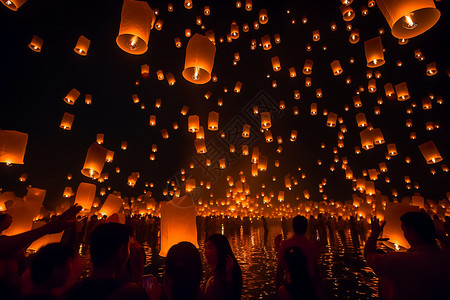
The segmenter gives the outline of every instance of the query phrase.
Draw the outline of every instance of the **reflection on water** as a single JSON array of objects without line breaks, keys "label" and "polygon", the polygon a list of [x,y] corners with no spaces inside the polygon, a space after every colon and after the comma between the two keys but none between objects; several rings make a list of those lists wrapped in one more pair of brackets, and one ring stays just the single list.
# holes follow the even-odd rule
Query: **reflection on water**
[{"label": "reflection on water", "polygon": [[[276,292],[274,283],[277,257],[274,248],[274,237],[282,233],[281,226],[278,222],[274,223],[269,222],[267,240],[264,239],[264,230],[259,223],[246,227],[241,226],[236,228],[228,229],[222,226],[218,232],[227,235],[234,253],[241,267],[243,275],[243,294],[242,299],[275,299]],[[328,238],[327,243],[320,258],[320,267],[329,299],[374,299],[378,297],[377,288],[378,280],[374,273],[366,266],[362,251],[363,245],[353,245],[349,230],[344,243],[337,235]],[[145,274],[152,274],[162,281],[164,259],[155,253],[144,243],[147,259],[145,269]],[[86,269],[82,276],[87,276],[90,269],[87,251],[83,251],[82,257]],[[205,236],[205,232],[199,232],[199,239],[200,251],[204,260],[203,247]],[[208,273],[208,268],[205,263],[204,270]]]}]

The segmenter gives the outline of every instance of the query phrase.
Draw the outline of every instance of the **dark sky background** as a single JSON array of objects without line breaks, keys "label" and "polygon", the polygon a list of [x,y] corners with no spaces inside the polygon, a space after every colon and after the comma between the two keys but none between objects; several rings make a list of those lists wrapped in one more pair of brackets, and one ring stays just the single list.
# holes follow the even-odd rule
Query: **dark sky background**
[{"label": "dark sky background", "polygon": [[[175,11],[167,12],[167,1],[147,1],[151,7],[159,9],[159,16],[164,22],[162,31],[151,30],[148,51],[142,55],[132,55],[120,50],[115,41],[119,30],[122,0],[104,0],[30,0],[15,12],[0,6],[0,25],[2,29],[0,85],[0,129],[27,132],[29,136],[24,165],[0,166],[0,187],[5,191],[12,190],[23,196],[28,185],[48,190],[45,205],[51,209],[61,203],[64,187],[71,186],[75,192],[81,181],[96,183],[98,193],[102,187],[111,187],[111,191],[120,191],[123,197],[137,197],[148,189],[157,200],[167,200],[162,193],[169,180],[180,181],[180,169],[186,169],[186,176],[212,183],[212,190],[197,189],[201,198],[224,198],[228,175],[239,181],[239,172],[243,170],[253,198],[262,191],[261,184],[266,183],[266,193],[284,190],[284,177],[288,174],[298,179],[298,185],[286,193],[286,203],[293,205],[304,200],[303,192],[306,188],[314,201],[323,200],[317,186],[326,178],[325,193],[329,199],[344,201],[351,199],[352,185],[341,168],[342,157],[346,157],[355,177],[362,177],[361,171],[378,167],[378,163],[386,161],[389,170],[374,183],[377,189],[391,197],[391,189],[397,189],[400,198],[418,192],[427,198],[436,200],[443,199],[450,190],[450,174],[442,171],[442,164],[448,164],[449,147],[449,76],[446,72],[450,67],[449,49],[450,9],[447,1],[435,2],[442,16],[433,28],[402,46],[398,44],[378,7],[369,8],[368,16],[361,16],[361,7],[368,1],[354,1],[351,6],[357,14],[351,25],[360,31],[361,41],[353,45],[348,42],[349,35],[339,10],[340,1],[254,1],[252,11],[236,8],[235,1],[194,1],[194,9],[186,10],[182,1],[173,1]],[[187,39],[184,35],[185,28],[190,28],[193,34],[212,29],[215,33],[217,49],[213,71],[220,80],[202,85],[194,85],[182,77]],[[87,150],[96,139],[97,132],[105,135],[105,148],[115,151],[114,162],[105,164],[103,172],[109,172],[109,180],[99,184],[80,174]],[[381,35],[386,63],[378,69],[383,76],[376,80],[377,92],[368,94],[363,41],[378,36],[378,28],[384,28],[385,34]],[[361,145],[355,114],[364,112],[369,123],[382,130],[386,143],[356,156],[353,147]],[[205,130],[208,153],[197,156],[194,145],[194,135],[187,131],[187,117],[180,114],[183,104],[189,107],[188,115],[197,114]],[[251,113],[253,105],[272,112],[272,134],[283,138],[283,152],[278,154],[276,141],[267,144],[258,129],[259,119]],[[333,148],[337,146],[339,127],[327,128],[323,108],[342,117],[348,131],[345,135],[344,148],[338,148],[339,161],[331,173],[330,166],[334,159]],[[242,143],[257,147],[268,157],[268,170],[252,179],[250,157],[240,153]],[[383,86],[387,83],[397,84],[403,81],[407,83],[411,99],[403,102],[386,99]],[[427,165],[417,146],[432,139],[444,160],[434,165]],[[227,132],[227,138],[221,139],[218,132],[206,130],[208,113],[213,110],[220,113],[219,129]],[[87,56],[80,56],[72,50],[81,34],[92,40]],[[270,34],[273,47],[268,52],[262,49],[250,50],[250,42]],[[240,25],[240,37],[232,42],[219,43],[219,37],[226,37],[233,19]],[[262,7],[268,10],[269,22],[256,31],[251,27]],[[305,76],[301,71],[307,58],[314,61],[311,87],[305,87]],[[76,115],[71,131],[63,131],[58,126],[65,111]],[[439,105],[434,98],[432,110],[422,110],[421,99],[430,94],[443,97],[444,103]],[[42,51],[36,54],[27,47],[34,33],[44,39]],[[155,74],[158,69],[175,74],[176,84],[170,87],[166,80],[158,81]],[[74,87],[82,93],[73,107],[65,103],[63,98]],[[395,143],[399,154],[387,162],[385,156],[387,143]],[[360,95],[363,105],[360,109],[353,106],[352,98],[361,84],[366,90]],[[340,59],[344,73],[333,77],[329,62]],[[133,172],[139,172],[141,177],[133,189],[127,185],[127,177]],[[252,126],[251,139],[243,139],[240,135],[244,122]],[[436,62],[438,75],[426,77],[426,64]],[[150,65],[150,79],[140,78],[140,67],[143,63]],[[273,72],[270,59],[277,55],[281,62],[281,71]],[[432,131],[424,130],[427,121],[439,122],[440,128]],[[219,171],[217,161],[221,157],[227,158],[227,169]],[[421,49],[426,60],[420,61],[413,57],[415,49]],[[382,97],[381,114],[377,116],[374,111],[378,97]],[[310,104],[317,103],[319,112],[317,116],[310,116]],[[156,161],[149,160],[152,144],[157,144]],[[321,40],[312,42],[312,31],[320,29]],[[289,142],[291,129],[298,130],[297,142]],[[157,116],[157,127],[148,126],[151,113]],[[236,81],[243,82],[241,93],[232,92]],[[92,94],[93,105],[84,104],[84,94]],[[194,23],[196,15],[201,16],[205,30]],[[170,139],[163,140],[160,131],[168,128]],[[203,15],[204,4],[211,6],[211,16]],[[289,67],[296,67],[297,77],[289,78]],[[319,100],[315,97],[316,88],[321,88],[324,96]],[[411,177],[412,189],[407,189],[404,176]],[[233,67],[233,54],[240,53],[240,61]],[[138,94],[141,102],[133,104],[131,94]],[[18,182],[22,173],[30,174],[26,182]],[[177,49],[173,41],[178,36],[183,46]],[[154,108],[157,97],[163,99],[161,108]],[[406,118],[414,120],[412,129],[405,126]],[[128,150],[120,150],[121,141],[128,141]],[[206,169],[204,160],[209,157],[214,165]],[[298,89],[301,94],[301,100],[294,100],[293,93]],[[286,108],[282,111],[277,108],[279,101],[285,101]],[[412,114],[406,114],[406,108],[417,103]],[[330,30],[330,21],[335,21],[338,28],[334,32]],[[275,44],[273,34],[280,34],[281,44]],[[241,30],[244,23],[249,23],[250,31],[246,33]],[[417,132],[417,140],[409,140],[410,131]],[[230,143],[236,146],[236,154],[228,151]],[[154,182],[155,188],[146,189],[145,182]],[[411,156],[412,164],[405,164],[405,156]],[[299,107],[299,115],[293,115],[293,106]],[[345,84],[346,76],[351,76],[352,84]],[[306,43],[311,43],[312,51],[306,52]],[[208,91],[212,92],[210,99],[202,97]],[[218,97],[223,99],[223,107],[217,105]],[[178,123],[179,130],[172,129],[173,121]],[[302,24],[302,16],[307,16],[309,22]],[[273,167],[276,159],[281,163],[279,168]],[[395,65],[399,59],[403,62],[402,68]],[[272,79],[277,81],[277,88],[272,88]],[[73,180],[67,180],[67,173],[73,174]],[[386,184],[384,175],[389,176],[391,182]],[[432,166],[436,171],[435,176],[429,171]],[[119,165],[121,173],[114,172]],[[350,65],[350,57],[356,60]]]}]

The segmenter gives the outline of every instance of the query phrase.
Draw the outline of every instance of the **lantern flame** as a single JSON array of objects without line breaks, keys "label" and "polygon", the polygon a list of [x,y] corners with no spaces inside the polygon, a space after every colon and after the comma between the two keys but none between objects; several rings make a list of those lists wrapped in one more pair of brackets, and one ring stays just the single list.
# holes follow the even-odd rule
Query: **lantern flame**
[{"label": "lantern flame", "polygon": [[133,36],[130,40],[129,44],[129,48],[132,50],[136,50],[138,41],[139,41],[139,37],[135,35],[133,35]]},{"label": "lantern flame", "polygon": [[404,15],[405,19],[403,23],[403,27],[406,29],[412,29],[416,28],[418,24],[412,20],[413,13],[408,13],[410,14]]},{"label": "lantern flame", "polygon": [[199,79],[200,68],[199,67],[195,67],[193,77],[192,75],[192,79],[198,81],[196,80],[200,80]]}]

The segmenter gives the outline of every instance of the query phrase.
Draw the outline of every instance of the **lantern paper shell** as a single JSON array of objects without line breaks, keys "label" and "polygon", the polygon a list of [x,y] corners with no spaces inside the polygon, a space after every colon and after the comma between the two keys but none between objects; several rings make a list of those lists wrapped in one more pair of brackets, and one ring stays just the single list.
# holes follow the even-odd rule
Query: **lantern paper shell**
[{"label": "lantern paper shell", "polygon": [[196,139],[194,142],[195,147],[198,154],[202,154],[207,152],[206,146],[205,144],[205,140],[203,139]]},{"label": "lantern paper shell", "polygon": [[30,49],[36,52],[41,52],[42,47],[43,43],[43,39],[36,35],[33,35],[32,39],[29,45],[28,45]]},{"label": "lantern paper shell", "polygon": [[187,45],[186,51],[185,64],[184,69],[182,74],[184,78],[188,81],[192,83],[199,84],[204,84],[210,81],[211,77],[211,73],[213,68],[216,48],[212,42],[205,36],[199,34],[195,34],[189,41]]},{"label": "lantern paper shell", "polygon": [[64,129],[65,130],[71,130],[72,125],[74,120],[74,115],[69,113],[65,112],[62,119],[60,124],[60,128]]},{"label": "lantern paper shell", "polygon": [[89,212],[91,209],[93,202],[95,198],[96,188],[97,187],[93,184],[82,182],[81,182],[78,187],[77,192],[75,198],[75,203],[83,207],[83,212]]},{"label": "lantern paper shell", "polygon": [[154,13],[146,1],[124,0],[121,15],[121,21],[118,35],[115,41],[122,50],[128,53],[137,55],[145,53],[147,51],[150,32],[155,22],[156,18]]},{"label": "lantern paper shell", "polygon": [[19,7],[23,5],[28,0],[1,0],[1,1],[5,6],[14,11],[17,11]]},{"label": "lantern paper shell", "polygon": [[384,64],[385,63],[383,51],[383,47],[381,39],[382,38],[378,36],[378,37],[373,38],[364,42],[364,46],[365,54],[367,62],[367,66],[371,68],[375,68],[380,66]]},{"label": "lantern paper shell", "polygon": [[95,179],[99,178],[106,160],[107,151],[108,150],[96,143],[93,143],[88,149],[84,165],[81,171],[82,174],[88,177]]},{"label": "lantern paper shell", "polygon": [[195,132],[199,131],[200,127],[199,122],[199,116],[195,115],[192,115],[188,117],[188,131],[195,133]]},{"label": "lantern paper shell", "polygon": [[67,104],[74,105],[76,100],[77,100],[80,95],[80,92],[74,88],[64,97],[64,100]]},{"label": "lantern paper shell", "polygon": [[394,1],[386,0],[378,0],[377,3],[386,20],[391,28],[393,36],[400,39],[408,39],[420,35],[432,27],[433,27],[440,17],[440,12],[436,8],[433,0],[398,0]]},{"label": "lantern paper shell", "polygon": [[22,233],[28,231],[32,228],[33,220],[35,220],[38,215],[41,208],[46,195],[46,191],[41,189],[35,188],[28,188],[27,194],[23,199],[17,198],[13,201],[12,205],[8,207],[8,213],[14,219],[10,227],[2,232],[2,234],[9,235],[13,235]]},{"label": "lantern paper shell", "polygon": [[212,131],[217,131],[218,129],[219,117],[219,113],[212,111],[211,111],[208,116],[208,129]]},{"label": "lantern paper shell", "polygon": [[427,162],[427,164],[433,164],[439,162],[443,160],[435,145],[433,141],[429,141],[425,143],[418,146],[422,154]]},{"label": "lantern paper shell", "polygon": [[406,82],[402,82],[402,83],[395,85],[395,91],[397,95],[397,100],[400,101],[405,101],[409,99],[410,97]]},{"label": "lantern paper shell", "polygon": [[75,45],[74,51],[78,54],[82,56],[86,56],[90,45],[90,40],[85,37],[82,34],[78,39],[76,46]]},{"label": "lantern paper shell", "polygon": [[343,71],[341,66],[339,60],[336,60],[332,62],[331,61],[330,65],[332,69],[334,75],[336,76],[342,73]]},{"label": "lantern paper shell", "polygon": [[0,163],[13,164],[23,164],[23,161],[26,149],[28,138],[28,134],[16,131],[4,130],[0,130]]},{"label": "lantern paper shell", "polygon": [[350,6],[341,5],[340,8],[341,13],[343,17],[343,20],[347,22],[352,21],[355,16],[355,14],[353,10]]},{"label": "lantern paper shell", "polygon": [[280,60],[279,60],[278,56],[274,56],[276,57],[272,57],[271,59],[273,71],[277,72],[281,70]]},{"label": "lantern paper shell", "polygon": [[102,215],[110,216],[114,214],[119,212],[123,204],[123,199],[119,197],[112,194],[109,194],[107,198],[99,211]]},{"label": "lantern paper shell", "polygon": [[271,116],[270,112],[262,112],[260,113],[261,121],[261,128],[264,129],[269,129],[271,126]]},{"label": "lantern paper shell", "polygon": [[362,147],[366,150],[372,149],[374,147],[373,140],[372,131],[368,130],[370,129],[366,129],[360,132],[361,143]]},{"label": "lantern paper shell", "polygon": [[170,247],[184,241],[190,242],[198,248],[197,238],[196,215],[195,205],[192,199],[186,195],[181,198],[175,198],[165,204],[161,207],[161,248],[160,255],[165,257]]}]

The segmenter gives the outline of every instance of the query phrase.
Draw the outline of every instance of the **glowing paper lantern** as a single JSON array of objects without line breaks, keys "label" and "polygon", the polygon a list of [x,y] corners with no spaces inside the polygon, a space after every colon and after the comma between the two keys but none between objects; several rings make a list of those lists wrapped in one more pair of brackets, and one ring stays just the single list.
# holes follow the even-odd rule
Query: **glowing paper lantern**
[{"label": "glowing paper lantern", "polygon": [[74,89],[72,89],[64,98],[64,100],[67,104],[74,105],[75,101],[77,100],[80,95],[80,92],[78,90]]},{"label": "glowing paper lantern", "polygon": [[208,38],[204,36],[199,34],[195,34],[189,41],[187,45],[186,51],[185,64],[184,69],[182,74],[184,78],[188,81],[192,83],[199,84],[204,84],[208,82],[211,78],[211,73],[213,68],[216,49],[214,45]]},{"label": "glowing paper lantern", "polygon": [[1,0],[1,1],[5,6],[14,11],[17,11],[19,7],[23,5],[28,0]]},{"label": "glowing paper lantern", "polygon": [[85,37],[82,34],[78,39],[76,46],[75,45],[74,51],[78,54],[82,56],[86,56],[90,45],[90,40]]},{"label": "glowing paper lantern", "polygon": [[42,47],[43,43],[43,39],[36,35],[33,35],[32,39],[29,45],[28,45],[30,49],[36,52],[41,52]]},{"label": "glowing paper lantern", "polygon": [[189,131],[193,133],[199,131],[199,116],[197,115],[192,115],[188,117],[188,131]]},{"label": "glowing paper lantern", "polygon": [[398,0],[394,1],[386,0],[378,0],[377,3],[386,20],[391,28],[393,36],[400,39],[408,39],[420,35],[432,27],[440,19],[440,12],[436,8],[432,0]]},{"label": "glowing paper lantern", "polygon": [[122,50],[128,53],[137,55],[145,53],[147,51],[150,32],[155,22],[156,18],[154,13],[146,1],[124,0],[121,15],[121,21],[118,35],[115,41]]},{"label": "glowing paper lantern", "polygon": [[413,206],[408,204],[387,202],[386,209],[384,213],[384,219],[386,220],[386,224],[383,230],[383,237],[385,236],[389,238],[389,240],[386,244],[392,248],[395,248],[395,245],[400,246],[407,248],[410,246],[404,237],[403,232],[401,228],[401,224],[400,217],[407,212],[414,211],[419,211],[419,206]]},{"label": "glowing paper lantern", "polygon": [[383,47],[380,36],[373,38],[364,42],[364,46],[365,54],[367,62],[367,66],[371,68],[379,67],[385,63],[383,51]]},{"label": "glowing paper lantern", "polygon": [[195,147],[198,154],[202,154],[207,152],[206,146],[205,144],[205,140],[203,139],[196,139],[194,142]]},{"label": "glowing paper lantern", "polygon": [[119,212],[123,204],[123,199],[115,195],[111,194],[109,194],[99,211],[99,213],[103,215],[110,216],[114,214]]},{"label": "glowing paper lantern", "polygon": [[69,113],[65,112],[62,119],[60,124],[60,128],[64,129],[65,130],[71,130],[71,127],[74,119],[74,115]]},{"label": "glowing paper lantern", "polygon": [[306,59],[306,60],[303,67],[303,73],[306,75],[308,75],[312,73],[313,61],[309,59]]},{"label": "glowing paper lantern", "polygon": [[404,101],[409,99],[410,97],[409,92],[407,87],[406,82],[402,82],[402,83],[395,85],[395,89],[397,96],[397,100],[400,101]]},{"label": "glowing paper lantern", "polygon": [[107,150],[98,144],[94,142],[89,148],[87,152],[85,162],[81,173],[86,176],[95,179],[99,178],[106,160]]},{"label": "glowing paper lantern", "polygon": [[336,126],[337,118],[337,114],[336,114],[332,112],[331,111],[328,115],[327,122],[327,126],[330,127],[334,127]]},{"label": "glowing paper lantern", "polygon": [[387,144],[388,155],[389,154],[391,156],[396,156],[397,154],[397,152],[396,145],[392,143],[391,144]]},{"label": "glowing paper lantern", "polygon": [[9,165],[14,164],[23,164],[23,161],[26,149],[28,137],[28,134],[16,131],[6,130],[0,130],[0,163],[5,163]]},{"label": "glowing paper lantern", "polygon": [[95,198],[96,188],[97,187],[93,184],[83,182],[82,181],[78,187],[77,192],[75,198],[75,203],[83,207],[83,212],[88,212],[91,210],[92,204]]},{"label": "glowing paper lantern", "polygon": [[149,76],[149,66],[146,64],[142,65],[141,66],[141,76],[144,78],[148,78]]},{"label": "glowing paper lantern", "polygon": [[266,24],[268,21],[267,10],[265,9],[261,9],[259,13],[259,22],[262,24]]},{"label": "glowing paper lantern", "polygon": [[373,140],[372,131],[368,130],[370,129],[366,129],[360,132],[361,143],[362,147],[366,150],[372,149],[374,147]]},{"label": "glowing paper lantern", "polygon": [[242,133],[242,137],[247,138],[250,136],[250,125],[248,124],[244,124],[243,127]]},{"label": "glowing paper lantern", "polygon": [[261,121],[261,128],[264,129],[269,129],[271,126],[271,116],[270,112],[262,112],[260,113]]},{"label": "glowing paper lantern", "polygon": [[208,116],[208,129],[212,131],[214,131],[218,130],[219,114],[219,113],[212,111],[211,111]]},{"label": "glowing paper lantern", "polygon": [[271,59],[273,71],[277,72],[281,70],[281,66],[280,61],[278,57],[279,56],[274,56],[276,57],[272,57]]},{"label": "glowing paper lantern", "polygon": [[196,212],[195,205],[192,199],[188,196],[184,196],[181,198],[175,198],[165,204],[161,207],[161,248],[160,255],[165,257],[170,247],[183,241],[188,241],[198,247],[197,239]]},{"label": "glowing paper lantern", "polygon": [[332,69],[334,75],[336,76],[342,73],[343,71],[341,66],[339,60],[336,60],[332,62],[331,61],[330,65]]},{"label": "glowing paper lantern", "polygon": [[356,116],[356,120],[359,128],[360,127],[366,127],[367,125],[367,123],[366,118],[364,113],[359,113]]},{"label": "glowing paper lantern", "polygon": [[433,164],[439,162],[443,160],[435,145],[432,140],[418,146],[422,154],[427,162],[427,164]]}]

